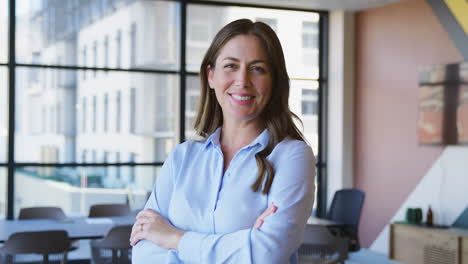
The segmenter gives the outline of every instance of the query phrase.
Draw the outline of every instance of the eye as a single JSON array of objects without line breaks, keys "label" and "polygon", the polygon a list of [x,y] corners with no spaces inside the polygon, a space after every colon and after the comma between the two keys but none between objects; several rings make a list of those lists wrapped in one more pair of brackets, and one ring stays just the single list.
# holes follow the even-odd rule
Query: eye
[{"label": "eye", "polygon": [[231,70],[236,68],[237,67],[236,64],[232,63],[227,63],[229,64],[224,65],[224,69],[226,69]]},{"label": "eye", "polygon": [[252,66],[251,69],[252,72],[257,73],[266,73],[266,69],[264,67],[260,66]]}]

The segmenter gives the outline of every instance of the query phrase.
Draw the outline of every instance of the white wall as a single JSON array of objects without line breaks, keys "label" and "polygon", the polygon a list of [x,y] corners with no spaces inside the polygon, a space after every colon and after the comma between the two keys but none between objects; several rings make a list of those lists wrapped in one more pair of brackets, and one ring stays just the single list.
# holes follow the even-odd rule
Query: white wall
[{"label": "white wall", "polygon": [[[434,217],[434,223],[446,225],[450,225],[454,222],[467,206],[468,202],[468,147],[464,146],[448,146],[444,151],[401,206],[389,222],[399,221],[404,220],[407,207],[422,207],[424,216],[428,207],[431,204]],[[379,235],[370,248],[388,255],[389,246],[389,225],[387,225]]]}]

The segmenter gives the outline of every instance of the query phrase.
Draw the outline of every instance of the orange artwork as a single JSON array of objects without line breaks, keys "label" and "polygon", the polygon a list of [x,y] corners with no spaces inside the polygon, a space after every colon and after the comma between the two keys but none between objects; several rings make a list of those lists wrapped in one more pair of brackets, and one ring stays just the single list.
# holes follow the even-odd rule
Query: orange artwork
[{"label": "orange artwork", "polygon": [[444,87],[440,85],[437,86],[421,86],[419,95],[420,99],[419,112],[419,118],[418,131],[420,143],[425,144],[443,144],[443,130],[442,132],[443,124],[443,91]]}]

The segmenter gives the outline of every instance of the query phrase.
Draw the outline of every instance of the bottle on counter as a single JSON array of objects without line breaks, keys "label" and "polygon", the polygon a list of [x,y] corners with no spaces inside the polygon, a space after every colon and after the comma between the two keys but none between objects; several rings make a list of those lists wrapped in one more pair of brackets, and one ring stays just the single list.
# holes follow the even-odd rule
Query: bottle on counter
[{"label": "bottle on counter", "polygon": [[426,217],[426,225],[429,226],[433,226],[433,214],[430,204],[429,206]]}]

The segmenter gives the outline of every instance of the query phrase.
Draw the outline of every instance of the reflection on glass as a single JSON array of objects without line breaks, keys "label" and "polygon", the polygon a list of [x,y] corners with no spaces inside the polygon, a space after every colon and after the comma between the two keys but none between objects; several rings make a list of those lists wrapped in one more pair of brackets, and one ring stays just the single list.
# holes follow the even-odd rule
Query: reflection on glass
[{"label": "reflection on glass", "polygon": [[193,72],[198,72],[201,62],[206,51],[218,30],[231,21],[241,18],[247,18],[253,21],[260,21],[269,25],[277,34],[281,42],[285,55],[288,72],[291,78],[317,79],[319,74],[318,69],[318,54],[319,14],[311,12],[307,12],[276,10],[256,8],[232,7],[213,7],[197,5],[188,5],[187,39],[186,45],[187,53],[187,70]]},{"label": "reflection on glass", "polygon": [[83,78],[82,72],[73,70],[35,69],[21,67],[17,69],[16,95],[17,101],[15,141],[16,150],[15,155],[16,161],[56,163],[69,162],[102,162],[106,156],[107,162],[128,162],[132,159],[136,162],[145,162],[164,161],[167,155],[177,141],[175,130],[177,119],[176,113],[179,87],[179,78],[175,75],[117,72],[91,71],[86,72],[87,78]]},{"label": "reflection on glass", "polygon": [[5,67],[0,67],[0,163],[4,163],[7,159],[8,135],[8,96],[7,98],[8,92],[8,85],[7,87],[8,80],[7,75],[7,71]]},{"label": "reflection on glass", "polygon": [[137,68],[175,70],[179,68],[179,50],[177,40],[179,36],[179,3],[165,1],[127,0],[99,1],[79,1],[71,0],[53,1],[17,0],[17,60],[21,63],[36,63],[54,65],[60,65],[121,68]]},{"label": "reflection on glass", "polygon": [[103,203],[125,203],[129,204],[132,210],[143,208],[149,194],[152,190],[155,180],[161,167],[153,166],[110,166],[106,167],[30,167],[20,168],[15,171],[15,217],[21,208],[35,206],[56,206],[60,207],[65,211],[67,215],[87,215],[90,206],[94,204]]},{"label": "reflection on glass", "polygon": [[0,219],[4,219],[6,217],[7,205],[6,196],[7,198],[7,172],[6,168],[2,167],[0,167]]},{"label": "reflection on glass", "polygon": [[6,0],[0,0],[0,6],[3,8],[0,8],[0,63],[5,63],[7,62],[8,40],[8,24],[9,26],[8,19],[8,1]]}]

